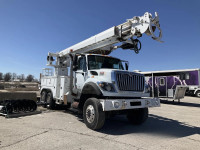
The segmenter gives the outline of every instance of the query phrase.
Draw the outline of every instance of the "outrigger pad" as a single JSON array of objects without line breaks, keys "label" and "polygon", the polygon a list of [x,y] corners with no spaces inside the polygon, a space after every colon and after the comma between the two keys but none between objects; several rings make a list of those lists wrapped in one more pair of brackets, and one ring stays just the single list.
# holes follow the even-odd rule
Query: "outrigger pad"
[{"label": "outrigger pad", "polygon": [[26,99],[20,99],[18,100],[6,100],[0,101],[0,113],[7,114],[9,114],[21,112],[31,112],[36,110],[37,109],[37,105],[35,101]]}]

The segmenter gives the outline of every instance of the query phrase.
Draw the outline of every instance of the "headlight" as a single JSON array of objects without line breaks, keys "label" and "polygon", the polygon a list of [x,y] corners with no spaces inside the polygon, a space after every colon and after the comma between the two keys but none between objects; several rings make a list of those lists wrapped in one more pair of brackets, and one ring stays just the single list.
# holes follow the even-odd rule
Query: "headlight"
[{"label": "headlight", "polygon": [[111,92],[115,92],[115,89],[113,84],[112,83],[102,82],[98,82],[99,88],[100,86],[102,90]]}]

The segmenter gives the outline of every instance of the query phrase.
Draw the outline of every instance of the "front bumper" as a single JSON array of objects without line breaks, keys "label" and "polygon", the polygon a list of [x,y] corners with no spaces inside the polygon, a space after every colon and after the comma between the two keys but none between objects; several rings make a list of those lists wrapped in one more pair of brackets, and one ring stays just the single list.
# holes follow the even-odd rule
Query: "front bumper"
[{"label": "front bumper", "polygon": [[0,104],[0,111],[3,110],[4,106],[1,106]]},{"label": "front bumper", "polygon": [[160,99],[156,98],[145,98],[143,99],[100,99],[100,101],[102,105],[103,111],[111,111],[118,110],[135,109],[139,108],[156,107],[160,107]]}]

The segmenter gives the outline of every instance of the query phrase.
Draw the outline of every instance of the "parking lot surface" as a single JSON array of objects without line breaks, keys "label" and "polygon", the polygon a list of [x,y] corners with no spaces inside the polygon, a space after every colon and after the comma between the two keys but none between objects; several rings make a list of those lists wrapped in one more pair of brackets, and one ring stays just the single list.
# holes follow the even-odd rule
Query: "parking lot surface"
[{"label": "parking lot surface", "polygon": [[1,116],[0,117],[0,150],[33,150],[38,149],[47,150],[60,149],[58,150],[71,149],[83,150],[86,149],[129,149],[133,150],[138,149],[150,150],[171,149],[200,149],[200,98],[190,97],[186,97],[179,103],[163,100],[160,108],[149,108],[149,118],[144,124],[136,126],[130,124],[127,120],[125,116],[117,116],[107,120],[105,126],[100,131],[94,131],[87,128],[83,122],[82,118],[75,113],[70,111],[60,110],[44,110],[39,114],[29,116],[7,119]]}]

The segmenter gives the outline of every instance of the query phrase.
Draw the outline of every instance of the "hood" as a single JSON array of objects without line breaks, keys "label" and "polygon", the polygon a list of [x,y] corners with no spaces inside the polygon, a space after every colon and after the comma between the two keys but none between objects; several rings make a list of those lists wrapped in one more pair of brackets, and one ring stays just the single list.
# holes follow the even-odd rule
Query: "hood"
[{"label": "hood", "polygon": [[115,77],[115,73],[123,73],[127,74],[126,73],[130,74],[141,75],[141,74],[130,71],[125,70],[113,69],[95,69],[93,70],[89,70],[88,73],[89,78],[92,77],[92,78],[96,78],[97,80],[97,77],[99,81],[111,82],[114,81]]}]

